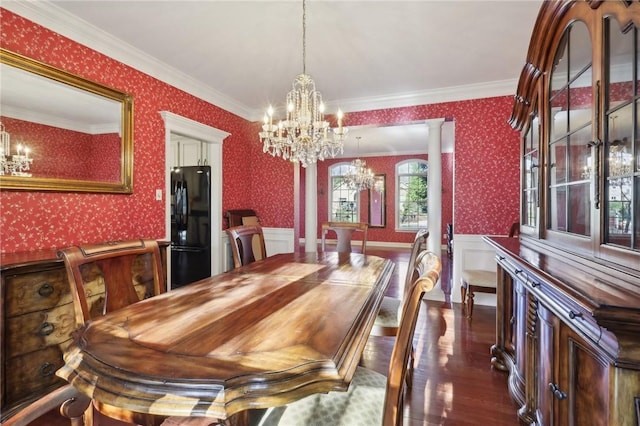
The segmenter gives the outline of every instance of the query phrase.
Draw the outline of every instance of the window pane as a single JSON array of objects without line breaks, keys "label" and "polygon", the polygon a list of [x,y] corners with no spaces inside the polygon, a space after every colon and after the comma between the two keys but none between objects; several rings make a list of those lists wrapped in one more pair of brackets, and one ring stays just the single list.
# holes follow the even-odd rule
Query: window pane
[{"label": "window pane", "polygon": [[330,167],[330,188],[331,186],[329,220],[337,222],[359,222],[359,193],[350,188],[344,178],[343,174],[349,170],[350,164],[339,164]]},{"label": "window pane", "polygon": [[396,210],[398,215],[397,220],[399,228],[412,229],[427,226],[428,215],[427,208],[428,181],[427,183],[428,166],[427,162],[422,160],[412,160],[398,164],[396,168],[397,172],[397,184],[398,190],[396,202],[397,206]]},{"label": "window pane", "polygon": [[609,237],[608,242],[630,248],[632,225],[631,213],[632,214],[631,182],[631,178],[621,178],[619,179],[610,179],[608,182],[608,225]]},{"label": "window pane", "polygon": [[550,160],[551,164],[550,173],[551,185],[554,185],[566,182],[567,156],[566,149],[567,151],[567,139],[565,138],[551,145],[550,150],[551,157]]},{"label": "window pane", "polygon": [[591,154],[591,148],[588,143],[591,139],[591,127],[587,126],[574,134],[570,136],[569,156],[568,167],[569,165],[568,177],[569,181],[589,180],[591,173],[591,169],[590,168],[592,163]]},{"label": "window pane", "polygon": [[549,225],[550,229],[560,231],[567,231],[566,193],[566,189],[565,185],[560,187],[553,187],[550,191],[550,216],[551,222]]},{"label": "window pane", "polygon": [[[585,69],[590,68],[592,60],[592,53],[590,33],[584,22],[579,21],[575,21],[571,26],[569,30],[569,80],[580,79],[584,77],[583,73]],[[581,86],[587,86],[591,87],[592,83],[590,77],[588,82]]]},{"label": "window pane", "polygon": [[604,187],[604,203],[603,210],[606,229],[605,236],[606,243],[627,248],[638,248],[638,207],[639,199],[638,176],[633,176],[637,171],[640,160],[639,143],[639,125],[640,115],[637,95],[638,49],[637,45],[638,29],[630,26],[625,34],[620,31],[620,23],[613,18],[608,18],[606,29],[607,42],[606,51],[608,61],[606,94],[607,100],[605,122],[604,169],[605,180]]},{"label": "window pane", "polygon": [[569,199],[570,213],[567,221],[568,223],[568,231],[575,234],[584,235],[590,235],[590,208],[591,204],[589,194],[589,183],[584,183],[580,184],[572,185],[568,187],[570,201]]}]

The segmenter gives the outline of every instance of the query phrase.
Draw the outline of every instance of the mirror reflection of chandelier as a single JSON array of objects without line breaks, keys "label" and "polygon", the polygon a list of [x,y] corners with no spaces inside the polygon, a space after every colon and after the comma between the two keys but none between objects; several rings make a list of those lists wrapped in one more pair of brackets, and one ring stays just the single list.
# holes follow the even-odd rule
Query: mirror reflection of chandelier
[{"label": "mirror reflection of chandelier", "polygon": [[27,147],[19,143],[16,148],[16,154],[11,155],[10,144],[10,135],[5,129],[4,125],[0,121],[0,175],[7,175],[27,177],[33,176],[28,172],[33,159],[29,157],[30,149]]},{"label": "mirror reflection of chandelier", "polygon": [[[366,162],[359,158],[352,161],[350,169],[344,177],[348,187],[357,191],[361,191],[367,189],[375,188],[375,179],[374,174],[371,169],[366,167]],[[358,141],[358,154],[359,152],[359,145],[361,137],[355,137]]]},{"label": "mirror reflection of chandelier", "polygon": [[271,105],[265,115],[262,130],[259,134],[260,139],[263,144],[263,152],[289,160],[299,162],[304,167],[322,160],[335,157],[343,152],[343,142],[348,130],[343,125],[343,113],[338,109],[337,118],[338,128],[330,128],[328,122],[324,120],[324,105],[320,92],[316,91],[315,84],[311,77],[306,74],[306,1],[303,0],[303,73],[297,76],[293,84],[293,89],[287,95],[287,112],[286,119],[275,125],[273,116],[274,111]]}]

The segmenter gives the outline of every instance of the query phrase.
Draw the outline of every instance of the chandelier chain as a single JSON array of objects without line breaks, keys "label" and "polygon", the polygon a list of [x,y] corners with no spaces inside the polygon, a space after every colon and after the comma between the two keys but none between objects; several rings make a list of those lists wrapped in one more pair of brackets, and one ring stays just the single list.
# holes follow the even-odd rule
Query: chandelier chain
[{"label": "chandelier chain", "polygon": [[313,80],[306,72],[306,1],[303,0],[302,24],[303,28],[302,39],[303,72],[295,78],[292,89],[286,96],[286,117],[274,124],[274,109],[270,105],[264,117],[262,131],[258,133],[263,146],[263,152],[299,163],[304,167],[322,160],[335,157],[343,152],[343,142],[348,130],[343,127],[343,113],[338,109],[337,116],[337,128],[330,128],[329,124],[324,117],[324,106],[321,93],[317,91]]},{"label": "chandelier chain", "polygon": [[303,74],[306,74],[306,0],[303,0],[303,15],[302,36],[302,45],[303,59]]}]

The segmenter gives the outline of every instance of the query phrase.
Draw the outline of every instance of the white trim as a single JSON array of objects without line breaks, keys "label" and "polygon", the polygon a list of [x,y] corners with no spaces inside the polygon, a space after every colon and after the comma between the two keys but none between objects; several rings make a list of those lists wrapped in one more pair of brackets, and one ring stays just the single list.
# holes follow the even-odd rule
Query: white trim
[{"label": "white trim", "polygon": [[[222,163],[223,159],[222,150],[223,140],[231,134],[215,128],[175,114],[168,111],[159,111],[165,123],[165,238],[171,242],[171,224],[170,185],[171,179],[170,175],[171,153],[170,145],[172,133],[184,135],[201,141],[207,144],[209,164],[211,168],[211,248],[212,255],[211,264],[212,276],[222,272],[223,256],[219,242],[222,231]],[[170,255],[167,260],[169,281],[171,276]]]},{"label": "white trim", "polygon": [[[430,90],[385,96],[370,97],[327,102],[326,106],[327,110],[334,110],[340,107],[344,112],[367,111],[375,109],[384,109],[449,102],[505,96],[512,96],[517,88],[518,79],[505,80],[441,88]],[[253,120],[257,120],[265,114],[263,110],[258,117]]]},{"label": "white trim", "polygon": [[245,118],[254,116],[255,112],[239,102],[219,92],[188,75],[169,66],[165,63],[119,39],[99,28],[90,24],[56,5],[50,1],[2,1],[2,7],[51,30],[149,75],[228,111]]},{"label": "white trim", "polygon": [[[460,286],[460,280],[462,272],[465,268],[496,271],[495,251],[482,239],[484,235],[454,234],[453,241],[453,271],[451,285],[451,301],[461,303]],[[496,296],[492,294],[477,293],[474,298],[475,305],[481,305],[496,306]]]},{"label": "white trim", "polygon": [[[260,121],[265,113],[263,109],[253,109],[208,86],[186,74],[173,68],[144,52],[77,17],[49,1],[2,1],[2,7],[10,11],[132,67],[149,75],[250,121]],[[390,108],[395,108],[512,95],[517,87],[517,79],[512,79],[459,86],[455,86],[417,92],[410,92],[385,96],[377,96],[352,99],[335,100],[326,105],[328,110],[334,110],[340,107],[344,112],[365,111]]]}]

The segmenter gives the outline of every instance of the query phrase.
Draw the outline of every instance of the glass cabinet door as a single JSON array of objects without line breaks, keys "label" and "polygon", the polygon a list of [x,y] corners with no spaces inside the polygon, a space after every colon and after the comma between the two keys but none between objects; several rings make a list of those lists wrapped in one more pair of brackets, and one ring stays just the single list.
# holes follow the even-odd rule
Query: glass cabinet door
[{"label": "glass cabinet door", "polygon": [[591,201],[590,186],[593,178],[592,137],[593,84],[592,79],[592,51],[589,30],[583,22],[577,20],[568,27],[556,54],[551,81],[549,105],[550,111],[548,155],[548,212],[547,229],[585,236],[591,236]]},{"label": "glass cabinet door", "polygon": [[523,190],[522,199],[522,210],[521,225],[533,228],[537,228],[538,224],[539,208],[538,186],[539,182],[539,162],[540,124],[537,109],[530,122],[529,128],[524,137],[523,162],[522,166],[523,174],[523,179],[522,186]]},{"label": "glass cabinet door", "polygon": [[640,228],[637,221],[640,216],[640,180],[639,165],[640,159],[639,124],[640,120],[638,70],[640,64],[638,52],[638,31],[635,26],[627,27],[625,32],[621,30],[620,23],[613,18],[609,18],[605,21],[606,47],[606,75],[608,79],[606,87],[605,135],[603,160],[604,168],[604,242],[613,245],[636,249],[640,248]]}]

